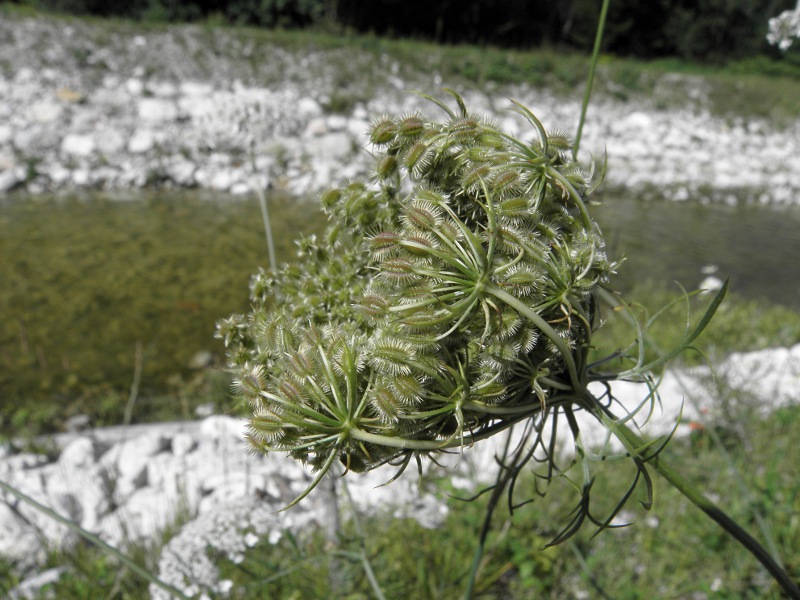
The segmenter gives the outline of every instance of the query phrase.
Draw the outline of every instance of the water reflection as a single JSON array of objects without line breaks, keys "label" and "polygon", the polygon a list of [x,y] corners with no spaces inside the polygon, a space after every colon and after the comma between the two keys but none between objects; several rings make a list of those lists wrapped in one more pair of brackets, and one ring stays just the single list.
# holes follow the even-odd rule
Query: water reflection
[{"label": "water reflection", "polygon": [[800,309],[800,207],[782,207],[703,205],[693,203],[645,202],[629,197],[612,197],[607,195],[602,206],[593,207],[593,213],[603,229],[611,256],[627,258],[620,270],[620,285],[627,289],[636,281],[677,281],[688,289],[695,289],[713,270],[705,267],[715,267],[714,276],[722,279],[730,277],[732,291],[742,296]]}]

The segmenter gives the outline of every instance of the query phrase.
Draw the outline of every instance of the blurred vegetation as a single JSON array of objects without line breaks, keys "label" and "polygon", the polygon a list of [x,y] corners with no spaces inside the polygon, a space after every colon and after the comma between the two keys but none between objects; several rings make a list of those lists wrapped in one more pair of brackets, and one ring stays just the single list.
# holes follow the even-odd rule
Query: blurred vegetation
[{"label": "blurred vegetation", "polygon": [[[4,205],[0,215],[0,255],[11,259],[0,261],[0,314],[6,316],[0,324],[0,433],[28,439],[40,433],[61,430],[69,416],[90,414],[95,425],[121,424],[137,367],[137,348],[141,351],[140,385],[132,417],[137,422],[192,418],[197,405],[211,404],[217,412],[237,411],[231,400],[222,344],[213,335],[216,321],[234,312],[247,312],[250,275],[269,263],[259,209],[254,199],[210,199],[195,191],[159,191],[130,202],[99,195],[57,200],[23,198]],[[727,353],[800,343],[800,316],[797,307],[730,294],[699,342],[703,348],[719,358]],[[324,219],[314,203],[275,195],[269,199],[279,262],[294,260],[297,237],[321,230]],[[651,283],[681,277],[652,269],[648,278],[631,263],[623,263],[614,286],[642,304],[636,314],[651,313],[681,294],[679,287]],[[610,312],[608,321],[595,338],[598,358],[629,344],[633,331]],[[681,303],[653,325],[653,335],[667,347],[680,340],[685,326],[685,307]],[[701,315],[709,297],[692,298],[692,314]],[[642,249],[636,254],[652,258],[653,250]],[[686,358],[697,363],[700,356]]]},{"label": "blurred vegetation", "polygon": [[[0,261],[0,313],[5,317],[0,325],[0,431],[22,436],[61,429],[64,420],[76,414],[91,414],[95,425],[120,424],[137,366],[137,346],[141,349],[141,382],[133,419],[140,422],[192,417],[195,406],[211,402],[219,412],[228,408],[228,375],[221,371],[223,347],[213,336],[216,321],[234,311],[247,309],[249,275],[268,263],[266,246],[260,213],[254,199],[223,202],[170,192],[126,202],[105,198],[34,201],[30,199],[4,206],[0,216],[0,255],[13,259]],[[295,238],[322,225],[322,215],[302,201],[274,196],[270,208],[284,235],[276,241],[279,261],[293,257]]]},{"label": "blurred vegetation", "polygon": [[[46,11],[107,17],[120,17],[161,22],[185,22],[205,20],[221,23],[261,27],[306,28],[341,32],[348,31],[395,37],[408,37],[452,44],[476,44],[528,49],[546,47],[587,51],[592,47],[600,0],[479,0],[432,2],[413,0],[179,0],[11,0],[15,4]],[[795,6],[793,0],[650,0],[617,0],[611,4],[603,49],[611,54],[646,59],[677,57],[685,60],[718,63],[765,56],[774,62],[800,63],[800,52],[795,49],[784,56],[765,42],[768,19]]]}]

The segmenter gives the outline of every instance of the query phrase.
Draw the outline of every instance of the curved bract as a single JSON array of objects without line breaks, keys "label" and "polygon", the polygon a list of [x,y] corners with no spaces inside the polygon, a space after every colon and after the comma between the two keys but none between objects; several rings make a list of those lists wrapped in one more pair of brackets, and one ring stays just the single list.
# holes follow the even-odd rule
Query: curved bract
[{"label": "curved bract", "polygon": [[596,318],[597,292],[612,270],[599,229],[589,215],[584,201],[597,183],[591,169],[577,162],[563,133],[549,134],[529,110],[515,103],[513,107],[529,124],[533,141],[523,142],[500,130],[492,121],[470,114],[457,94],[455,109],[431,97],[444,111],[444,121],[433,121],[419,114],[376,119],[369,136],[377,154],[373,178],[324,193],[321,202],[330,219],[326,235],[301,240],[297,263],[255,275],[251,285],[253,312],[222,321],[218,327],[237,375],[237,393],[252,405],[248,442],[258,452],[285,451],[318,469],[320,478],[336,459],[358,471],[466,445],[527,419],[540,418],[553,407],[585,402],[586,354]]}]

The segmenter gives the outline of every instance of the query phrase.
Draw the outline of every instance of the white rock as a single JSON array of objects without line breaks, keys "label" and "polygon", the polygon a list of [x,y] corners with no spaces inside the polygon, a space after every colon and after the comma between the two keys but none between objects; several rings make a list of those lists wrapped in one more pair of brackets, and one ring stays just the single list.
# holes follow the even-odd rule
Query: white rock
[{"label": "white rock", "polygon": [[174,101],[157,98],[143,98],[139,100],[137,111],[139,118],[147,122],[158,123],[173,121],[178,117],[178,109]]},{"label": "white rock", "polygon": [[137,129],[133,134],[128,142],[127,148],[129,153],[136,154],[144,154],[152,150],[156,141],[156,135],[151,129]]},{"label": "white rock", "polygon": [[18,176],[16,169],[10,169],[8,170],[0,171],[0,193],[4,193],[10,191],[23,181]]},{"label": "white rock", "polygon": [[145,434],[130,440],[126,440],[112,447],[101,459],[101,464],[108,474],[108,477],[114,481],[115,489],[124,497],[145,486],[148,482],[148,465],[153,456],[166,450],[169,446],[169,440],[159,434]]},{"label": "white rock", "polygon": [[75,439],[67,445],[61,453],[58,460],[58,464],[62,467],[69,469],[87,469],[94,465],[98,456],[99,448],[96,442],[88,436],[82,436]]},{"label": "white rock", "polygon": [[653,128],[653,118],[644,112],[634,111],[624,118],[621,123],[624,127],[636,130],[640,130],[644,133]]},{"label": "white rock", "polygon": [[[0,555],[15,562],[24,569],[30,568],[41,562],[44,557],[43,547],[35,529],[33,528],[4,502],[0,502]],[[8,499],[12,504],[15,500]]]},{"label": "white rock", "polygon": [[39,123],[50,123],[56,121],[61,115],[64,109],[58,104],[50,102],[39,102],[30,107],[30,113],[33,120]]},{"label": "white rock", "polygon": [[100,153],[107,157],[118,153],[124,150],[126,145],[126,141],[125,136],[116,129],[108,129],[101,132],[97,137],[97,148]]},{"label": "white rock", "polygon": [[149,89],[155,96],[163,98],[170,98],[176,96],[178,93],[178,88],[174,83],[162,81],[163,82],[151,82],[148,86]]},{"label": "white rock", "polygon": [[191,96],[195,97],[200,96],[209,96],[213,91],[213,87],[211,84],[194,81],[185,81],[180,83],[179,89],[181,94],[185,96]]},{"label": "white rock", "polygon": [[72,173],[72,181],[74,185],[82,187],[90,184],[91,180],[91,171],[86,168],[77,168]]},{"label": "white rock", "polygon": [[348,126],[348,120],[345,116],[341,115],[331,115],[326,119],[326,123],[328,130],[335,132],[346,130]]},{"label": "white rock", "polygon": [[70,180],[71,176],[71,171],[60,164],[56,164],[51,167],[47,173],[50,179],[55,185],[59,185],[64,183]]},{"label": "white rock", "polygon": [[304,135],[312,137],[321,136],[328,132],[328,127],[325,119],[321,117],[317,117],[310,120],[305,130]]},{"label": "white rock", "polygon": [[229,192],[233,195],[240,196],[249,194],[251,191],[251,186],[246,183],[238,182],[231,186]]},{"label": "white rock", "polygon": [[27,578],[18,585],[17,587],[10,591],[9,600],[25,600],[43,597],[41,590],[45,586],[52,584],[58,581],[65,570],[64,566],[63,567],[51,568]]},{"label": "white rock", "polygon": [[183,457],[189,454],[197,447],[197,443],[191,434],[184,432],[179,432],[172,437],[171,446],[172,453],[177,457]]},{"label": "white rock", "polygon": [[178,107],[181,114],[196,119],[212,116],[220,111],[220,106],[211,98],[204,96],[189,96],[187,97],[180,97],[178,101]]},{"label": "white rock", "polygon": [[193,184],[195,171],[197,167],[194,163],[185,159],[179,158],[166,166],[166,172],[169,178],[177,184],[181,186],[189,186]]},{"label": "white rock", "polygon": [[233,172],[227,169],[220,169],[215,172],[211,178],[210,185],[211,188],[217,191],[228,191],[235,180]]},{"label": "white rock", "polygon": [[71,133],[65,136],[61,144],[61,152],[64,154],[79,157],[88,157],[95,151],[96,145],[95,141],[90,135]]},{"label": "white rock", "polygon": [[294,108],[296,115],[303,120],[309,120],[315,117],[321,116],[323,112],[322,108],[317,101],[309,97],[304,97],[297,102]]},{"label": "white rock", "polygon": [[128,93],[133,96],[141,96],[144,90],[144,83],[140,79],[134,78],[130,78],[125,83],[125,88]]},{"label": "white rock", "polygon": [[0,123],[0,145],[3,145],[7,143],[11,140],[13,136],[13,132],[10,125],[4,123]]},{"label": "white rock", "polygon": [[340,132],[338,133],[332,133],[319,137],[309,144],[308,153],[312,156],[334,160],[339,160],[350,156],[353,152],[353,141],[350,136],[345,133]]},{"label": "white rock", "polygon": [[199,435],[201,444],[210,444],[215,447],[222,446],[238,446],[243,448],[246,423],[245,419],[235,419],[231,417],[219,415],[213,415],[203,420],[200,427],[200,433]]}]

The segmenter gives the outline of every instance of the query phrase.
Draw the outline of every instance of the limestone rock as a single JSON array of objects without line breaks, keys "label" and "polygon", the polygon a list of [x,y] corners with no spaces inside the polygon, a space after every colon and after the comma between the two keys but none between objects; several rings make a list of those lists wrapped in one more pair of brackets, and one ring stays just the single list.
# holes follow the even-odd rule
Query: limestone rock
[{"label": "limestone rock", "polygon": [[61,144],[61,152],[66,155],[77,157],[88,157],[95,151],[96,145],[95,141],[92,136],[84,134],[68,133],[64,138]]}]

